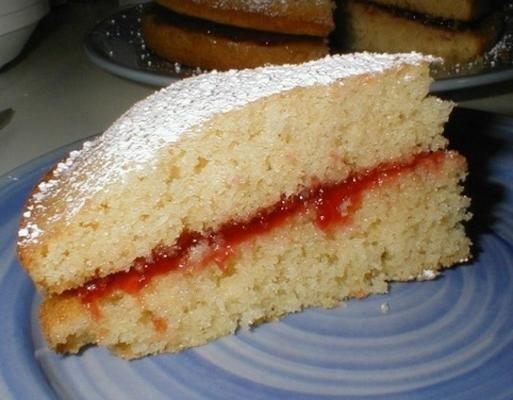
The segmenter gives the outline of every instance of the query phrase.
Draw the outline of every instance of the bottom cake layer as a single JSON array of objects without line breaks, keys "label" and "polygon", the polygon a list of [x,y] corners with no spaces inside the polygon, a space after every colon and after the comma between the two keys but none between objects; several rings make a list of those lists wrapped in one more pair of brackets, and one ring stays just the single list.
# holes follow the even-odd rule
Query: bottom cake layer
[{"label": "bottom cake layer", "polygon": [[156,277],[134,295],[118,290],[96,300],[97,313],[91,312],[91,304],[86,304],[72,291],[46,299],[41,308],[41,324],[50,347],[62,352],[75,352],[88,343],[108,346],[116,354],[128,359],[166,351],[175,351],[202,344],[245,327],[314,306],[333,307],[345,299],[387,292],[387,282],[434,278],[440,269],[469,258],[470,241],[466,238],[462,222],[468,218],[467,209],[469,201],[461,192],[460,180],[464,177],[466,164],[462,157],[454,153],[446,153],[439,163],[425,162],[381,182],[363,193],[361,205],[347,221],[328,230],[320,229],[305,212],[294,216],[283,225],[241,244],[235,253],[225,260],[222,269],[214,262],[202,267],[177,269]]}]

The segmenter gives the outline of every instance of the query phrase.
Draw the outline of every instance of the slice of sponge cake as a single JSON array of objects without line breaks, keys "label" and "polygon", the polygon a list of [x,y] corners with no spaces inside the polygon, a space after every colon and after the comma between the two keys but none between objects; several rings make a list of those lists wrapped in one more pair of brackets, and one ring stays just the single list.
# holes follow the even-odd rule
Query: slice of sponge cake
[{"label": "slice of sponge cake", "polygon": [[365,53],[327,58],[307,64],[208,74],[178,82],[135,105],[104,134],[56,166],[36,188],[28,202],[20,228],[18,250],[22,264],[46,297],[41,309],[42,327],[51,348],[70,353],[91,342],[109,347],[117,354],[129,358],[194,346],[235,331],[239,327],[261,322],[312,306],[332,307],[347,298],[385,292],[388,281],[433,278],[439,270],[469,257],[469,242],[463,229],[468,199],[461,194],[466,165],[462,156],[445,150],[448,141],[441,134],[453,104],[429,96],[429,59],[416,54],[382,55]]}]

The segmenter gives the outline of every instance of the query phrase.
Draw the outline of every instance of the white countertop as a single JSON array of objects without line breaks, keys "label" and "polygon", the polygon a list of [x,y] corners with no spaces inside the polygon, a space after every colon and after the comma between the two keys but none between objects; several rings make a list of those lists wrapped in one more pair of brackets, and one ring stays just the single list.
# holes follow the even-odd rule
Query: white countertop
[{"label": "white countertop", "polygon": [[[151,93],[154,88],[120,78],[103,71],[89,61],[83,51],[83,36],[96,23],[116,10],[118,3],[110,1],[87,3],[74,3],[54,8],[49,16],[45,19],[22,55],[13,63],[0,71],[0,109],[13,108],[16,113],[8,126],[0,130],[0,175],[42,154],[82,138],[101,132],[107,127],[132,104]],[[513,81],[500,86],[501,94],[497,96],[496,89],[475,91],[459,97],[474,99],[461,102],[460,106],[513,115]]]},{"label": "white countertop", "polygon": [[107,16],[116,9],[116,2],[96,2],[94,3],[74,3],[54,9],[43,25],[36,40],[30,43],[24,54],[4,71],[0,73],[0,110],[11,107],[15,110],[15,115],[9,125],[0,131],[0,175],[38,156],[63,145],[100,132],[107,127],[132,104],[151,93],[154,88],[120,78],[103,71],[91,63],[87,58],[83,49],[83,36],[99,20]]}]

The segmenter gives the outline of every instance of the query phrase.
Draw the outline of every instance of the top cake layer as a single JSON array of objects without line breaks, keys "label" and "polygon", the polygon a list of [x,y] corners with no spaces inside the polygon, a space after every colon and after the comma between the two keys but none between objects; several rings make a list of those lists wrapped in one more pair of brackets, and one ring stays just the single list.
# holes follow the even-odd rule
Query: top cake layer
[{"label": "top cake layer", "polygon": [[239,221],[254,215],[258,210],[319,181],[328,183],[345,179],[352,173],[375,167],[384,162],[408,159],[413,154],[444,148],[446,142],[441,133],[452,104],[428,96],[430,59],[417,54],[381,55],[363,53],[327,58],[301,65],[272,67],[203,75],[178,82],[135,105],[96,140],[87,143],[56,166],[35,189],[28,203],[20,226],[18,252],[22,263],[38,286],[54,294],[79,286],[91,279],[128,268],[136,259],[150,257],[155,248],[173,245],[184,231],[207,232],[229,221]]},{"label": "top cake layer", "polygon": [[179,13],[223,24],[265,31],[304,35],[327,36],[334,28],[332,12],[335,4],[332,0],[232,0],[156,0],[159,4]]},{"label": "top cake layer", "polygon": [[[59,198],[63,206],[61,213],[53,216],[53,221],[71,218],[91,196],[105,189],[110,184],[133,172],[154,166],[157,159],[156,155],[161,148],[176,141],[185,133],[194,134],[194,129],[218,114],[231,111],[262,98],[299,87],[330,84],[337,80],[363,74],[375,74],[402,64],[417,64],[429,59],[416,53],[394,55],[362,54],[335,56],[299,65],[260,68],[252,70],[230,71],[223,73],[214,72],[183,80],[159,91],[136,104],[113,124],[103,135],[92,141],[85,142],[80,151],[72,151],[67,159],[57,165],[50,179],[39,184],[29,203],[33,210],[44,210],[46,202]],[[19,232],[20,243],[36,242],[43,232],[41,228],[28,222]]]}]

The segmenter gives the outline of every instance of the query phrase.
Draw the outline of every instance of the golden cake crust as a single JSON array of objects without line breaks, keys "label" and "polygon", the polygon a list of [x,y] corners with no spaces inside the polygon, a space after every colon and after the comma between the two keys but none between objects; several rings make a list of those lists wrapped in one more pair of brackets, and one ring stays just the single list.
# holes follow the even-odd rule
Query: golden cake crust
[{"label": "golden cake crust", "polygon": [[332,13],[334,6],[332,0],[296,0],[274,1],[214,0],[156,0],[159,4],[176,12],[224,24],[265,31],[304,35],[327,36],[334,28]]},{"label": "golden cake crust", "polygon": [[324,57],[329,53],[328,47],[324,39],[304,36],[276,34],[244,30],[240,28],[226,27],[202,21],[169,14],[165,11],[166,15],[151,13],[142,16],[142,29],[144,38],[149,47],[161,57],[168,60],[191,66],[207,69],[221,70],[251,68],[268,64],[278,65],[299,63]]}]

